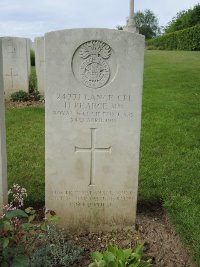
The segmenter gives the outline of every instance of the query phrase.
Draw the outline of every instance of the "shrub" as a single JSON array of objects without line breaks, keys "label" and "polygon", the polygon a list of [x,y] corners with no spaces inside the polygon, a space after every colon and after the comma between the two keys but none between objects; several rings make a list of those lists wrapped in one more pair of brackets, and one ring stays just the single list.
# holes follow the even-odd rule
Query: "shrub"
[{"label": "shrub", "polygon": [[144,247],[140,246],[133,252],[132,249],[125,249],[125,250],[109,245],[106,252],[102,253],[96,252],[92,253],[93,264],[92,262],[89,266],[90,267],[129,267],[148,267],[152,266],[150,262],[152,262],[150,260],[146,261],[142,260],[143,248]]},{"label": "shrub", "polygon": [[47,230],[46,234],[42,237],[42,245],[32,254],[31,259],[31,266],[43,267],[44,266],[60,266],[71,267],[75,262],[79,262],[82,258],[81,255],[83,251],[83,249],[79,247],[74,245],[71,241],[67,241],[66,238],[64,230],[59,227],[58,226],[55,222],[54,222],[47,224]]},{"label": "shrub", "polygon": [[29,98],[29,94],[26,92],[22,90],[20,90],[20,91],[12,93],[11,96],[11,100],[15,102],[16,101],[20,102],[24,102],[28,100]]},{"label": "shrub", "polygon": [[31,66],[35,66],[35,52],[32,48],[30,51],[31,65]]},{"label": "shrub", "polygon": [[147,40],[146,42],[147,50],[150,46],[150,49],[155,48],[153,49],[172,50],[181,50],[196,51],[200,50],[200,23],[199,25],[179,31],[173,32],[174,33],[165,34],[159,37],[154,38],[150,40]]}]

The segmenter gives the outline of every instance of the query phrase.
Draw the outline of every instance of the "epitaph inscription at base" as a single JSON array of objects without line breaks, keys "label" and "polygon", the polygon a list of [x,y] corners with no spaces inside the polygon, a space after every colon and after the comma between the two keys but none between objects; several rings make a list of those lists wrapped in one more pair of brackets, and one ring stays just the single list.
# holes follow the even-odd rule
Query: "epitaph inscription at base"
[{"label": "epitaph inscription at base", "polygon": [[46,135],[46,207],[55,211],[61,219],[61,224],[68,229],[79,231],[93,230],[94,231],[110,229],[114,226],[119,227],[132,226],[135,222],[137,197],[141,114],[141,107],[143,75],[144,38],[140,35],[115,30],[97,29],[79,29],[77,30],[67,30],[49,33],[45,34],[45,51],[46,71],[45,75]]}]

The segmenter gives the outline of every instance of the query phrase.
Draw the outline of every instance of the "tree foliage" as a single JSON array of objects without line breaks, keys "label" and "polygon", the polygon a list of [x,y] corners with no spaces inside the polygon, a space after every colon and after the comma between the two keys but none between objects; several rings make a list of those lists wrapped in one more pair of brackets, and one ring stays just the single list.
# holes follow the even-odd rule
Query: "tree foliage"
[{"label": "tree foliage", "polygon": [[170,21],[165,29],[165,33],[169,33],[185,29],[190,27],[194,27],[196,25],[200,23],[200,3],[193,8],[194,9],[190,9],[183,11],[179,12],[172,20],[173,21]]},{"label": "tree foliage", "polygon": [[145,35],[146,39],[149,39],[154,37],[160,34],[160,29],[158,21],[158,19],[154,13],[150,10],[148,9],[143,12],[140,11],[136,12],[135,17],[136,26],[139,31],[140,34]]}]

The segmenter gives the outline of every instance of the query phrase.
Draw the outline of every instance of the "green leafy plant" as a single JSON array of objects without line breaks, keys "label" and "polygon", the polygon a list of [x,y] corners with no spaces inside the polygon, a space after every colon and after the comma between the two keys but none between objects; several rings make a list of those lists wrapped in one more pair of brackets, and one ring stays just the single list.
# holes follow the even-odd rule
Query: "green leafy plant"
[{"label": "green leafy plant", "polygon": [[90,267],[127,267],[125,266],[134,267],[148,267],[152,266],[150,260],[146,261],[142,260],[143,248],[142,246],[137,247],[135,251],[132,251],[132,249],[122,249],[109,245],[106,252],[103,253],[97,252],[92,253],[93,264],[92,262],[89,266]]},{"label": "green leafy plant", "polygon": [[[30,261],[30,266],[33,267],[37,266],[38,267],[52,267],[53,265],[51,255],[51,250],[50,245],[46,245],[44,246],[40,246],[32,255]],[[43,242],[42,240],[41,242]]]},{"label": "green leafy plant", "polygon": [[17,210],[12,210],[7,212],[4,216],[1,217],[0,222],[0,262],[1,266],[11,266],[8,264],[12,264],[12,266],[20,266],[22,267],[29,266],[29,257],[24,254],[25,248],[24,250],[24,246],[21,246],[21,242],[24,236],[25,232],[29,229],[30,229],[31,225],[30,223],[21,223],[20,220],[22,218],[28,218],[28,215],[23,211],[19,209],[15,209]]},{"label": "green leafy plant", "polygon": [[[24,254],[24,248],[20,246],[17,246],[12,248],[10,247],[9,247],[3,251],[3,253],[0,257],[0,261],[1,267],[10,267],[8,266],[17,267],[29,267],[29,262],[30,262],[28,257]],[[12,261],[7,261],[9,262],[3,261],[2,263],[1,258],[12,259]]]},{"label": "green leafy plant", "polygon": [[24,200],[27,196],[26,189],[22,187],[15,183],[12,188],[8,192],[9,197],[10,201],[8,205],[4,206],[3,213],[0,217],[0,266],[11,266],[15,267],[19,266],[24,267],[29,266],[29,257],[25,254],[26,248],[26,236],[36,227],[32,223],[35,217],[35,211],[31,208],[24,211],[20,208],[24,205]]},{"label": "green leafy plant", "polygon": [[28,100],[29,98],[29,94],[26,92],[22,90],[20,90],[11,94],[11,100],[15,102],[24,102]]},{"label": "green leafy plant", "polygon": [[[36,211],[32,208],[28,208],[24,210],[18,209],[9,210],[5,214],[1,216],[0,221],[0,266],[4,266],[23,267],[30,266],[31,259],[34,254],[38,255],[37,252],[44,244],[50,247],[48,240],[48,236],[47,229],[48,223],[58,220],[55,215],[47,217],[44,222],[40,223],[32,223],[36,217]],[[42,236],[42,240],[38,238]],[[36,264],[32,266],[37,266]],[[8,206],[11,207],[11,205]]]}]

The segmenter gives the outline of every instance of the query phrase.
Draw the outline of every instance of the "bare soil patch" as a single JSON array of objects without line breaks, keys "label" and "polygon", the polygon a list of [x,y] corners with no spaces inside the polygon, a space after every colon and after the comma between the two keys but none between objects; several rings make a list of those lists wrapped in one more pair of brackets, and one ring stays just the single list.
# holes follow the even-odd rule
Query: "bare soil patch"
[{"label": "bare soil patch", "polygon": [[33,101],[17,102],[17,101],[15,102],[6,100],[5,103],[6,107],[11,108],[16,108],[31,107],[44,107],[44,101]]},{"label": "bare soil patch", "polygon": [[144,244],[144,259],[152,259],[153,267],[193,267],[197,266],[193,262],[187,250],[182,243],[179,236],[178,236],[170,225],[169,221],[165,212],[161,207],[155,207],[150,209],[141,205],[138,209],[136,230],[130,229],[124,229],[121,231],[117,231],[113,230],[110,234],[100,233],[96,234],[94,233],[90,233],[82,235],[73,235],[69,236],[70,239],[75,241],[76,244],[85,248],[84,258],[81,263],[74,265],[74,267],[87,267],[91,260],[90,254],[94,251],[102,251],[106,250],[106,246],[110,243],[123,248],[134,247],[138,244]]}]

